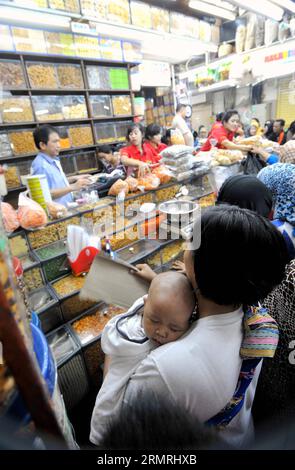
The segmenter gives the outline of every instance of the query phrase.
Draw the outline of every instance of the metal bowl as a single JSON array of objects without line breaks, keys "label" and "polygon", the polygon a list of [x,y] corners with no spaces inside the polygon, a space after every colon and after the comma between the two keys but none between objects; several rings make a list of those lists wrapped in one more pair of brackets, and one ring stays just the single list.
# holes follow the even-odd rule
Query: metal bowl
[{"label": "metal bowl", "polygon": [[199,206],[195,202],[182,200],[171,200],[161,203],[159,206],[159,212],[165,214],[167,218],[167,223],[172,223],[177,222],[177,216],[179,217],[178,220],[180,224],[181,219],[187,219],[187,223],[191,223],[193,219],[194,213],[198,210]]}]

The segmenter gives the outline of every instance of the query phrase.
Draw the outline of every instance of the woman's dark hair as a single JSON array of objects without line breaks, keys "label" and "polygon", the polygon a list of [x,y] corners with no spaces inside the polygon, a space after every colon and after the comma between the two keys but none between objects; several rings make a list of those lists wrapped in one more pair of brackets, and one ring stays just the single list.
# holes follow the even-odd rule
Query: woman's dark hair
[{"label": "woman's dark hair", "polygon": [[222,123],[228,122],[232,116],[237,115],[239,116],[239,114],[237,110],[228,110],[228,111],[224,113],[224,115],[222,119]]},{"label": "woman's dark hair", "polygon": [[137,128],[138,129],[139,129],[143,137],[144,137],[144,127],[139,123],[133,123],[128,127],[127,132],[126,138],[129,143],[129,136],[132,131]]},{"label": "woman's dark hair", "polygon": [[216,121],[218,122],[222,122],[223,120],[223,118],[225,114],[225,112],[221,112],[217,114],[216,115]]},{"label": "woman's dark hair", "polygon": [[295,121],[292,121],[290,124],[289,128],[287,132],[290,132],[292,135],[292,137],[295,133]]},{"label": "woman's dark hair", "polygon": [[124,403],[118,415],[109,422],[100,443],[99,448],[113,450],[138,450],[189,449],[194,450],[203,449],[207,449],[214,444],[214,448],[219,447],[223,447],[217,440],[217,433],[210,427],[204,425],[199,422],[184,409],[179,405],[174,403],[169,397],[161,395],[148,389],[141,389],[128,404]]},{"label": "woman's dark hair", "polygon": [[33,133],[33,136],[35,144],[38,149],[41,149],[40,144],[41,142],[47,145],[50,135],[53,133],[59,134],[58,130],[52,126],[48,125],[43,125],[41,126],[36,128]]},{"label": "woman's dark hair", "polygon": [[201,247],[193,252],[196,283],[202,295],[206,298],[220,305],[252,305],[265,298],[283,279],[286,265],[289,259],[285,241],[283,235],[266,219],[252,211],[231,206],[220,205],[206,209],[201,217]]},{"label": "woman's dark hair", "polygon": [[147,140],[151,140],[155,135],[161,134],[161,127],[157,124],[151,124],[146,127],[145,136],[145,137]]},{"label": "woman's dark hair", "polygon": [[273,204],[272,192],[256,176],[250,175],[236,175],[230,177],[225,180],[220,189],[217,198],[216,205],[225,204],[236,206],[240,208],[251,210],[266,218],[268,218],[271,212]]},{"label": "woman's dark hair", "polygon": [[169,145],[170,144],[171,134],[171,128],[165,130],[161,139],[161,142],[165,144],[165,145]]},{"label": "woman's dark hair", "polygon": [[265,134],[266,137],[268,137],[272,135],[273,133],[273,125],[274,121],[273,120],[269,120],[265,122],[265,126],[263,127],[267,127],[267,132]]},{"label": "woman's dark hair", "polygon": [[112,149],[110,145],[100,145],[98,149],[98,153],[112,154],[113,153]]},{"label": "woman's dark hair", "polygon": [[200,132],[204,127],[205,129],[207,128],[203,125],[200,125],[198,129],[198,133],[200,133]]},{"label": "woman's dark hair", "polygon": [[260,122],[258,118],[254,117],[250,120],[252,121],[256,121],[259,126],[260,126]]}]

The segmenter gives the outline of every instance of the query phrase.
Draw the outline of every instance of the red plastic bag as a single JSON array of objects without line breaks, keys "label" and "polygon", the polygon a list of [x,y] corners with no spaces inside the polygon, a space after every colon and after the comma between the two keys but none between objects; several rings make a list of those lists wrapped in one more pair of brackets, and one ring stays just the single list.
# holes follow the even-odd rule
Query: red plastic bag
[{"label": "red plastic bag", "polygon": [[19,228],[20,223],[19,225],[18,217],[17,213],[10,204],[3,202],[1,202],[1,210],[4,227],[7,233],[11,233],[18,228]]},{"label": "red plastic bag", "polygon": [[136,192],[138,187],[138,183],[137,179],[134,178],[130,176],[125,180],[126,182],[127,183],[128,183],[130,193],[131,192]]},{"label": "red plastic bag", "polygon": [[27,191],[23,193],[20,193],[18,203],[19,207],[18,212],[18,219],[21,226],[25,229],[39,228],[46,225],[48,220],[46,213],[42,207],[36,202],[28,197],[28,192]]},{"label": "red plastic bag", "polygon": [[153,190],[157,188],[160,184],[160,179],[156,176],[153,174],[148,174],[143,177],[144,178],[139,178],[138,181],[138,187],[142,187],[146,190]]}]

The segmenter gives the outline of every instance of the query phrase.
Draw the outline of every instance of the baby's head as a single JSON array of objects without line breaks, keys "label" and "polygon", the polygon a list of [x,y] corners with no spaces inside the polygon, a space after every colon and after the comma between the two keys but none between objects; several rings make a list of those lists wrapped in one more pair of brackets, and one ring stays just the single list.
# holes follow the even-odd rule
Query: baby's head
[{"label": "baby's head", "polygon": [[177,272],[170,271],[156,276],[152,282],[147,297],[145,301],[143,317],[143,327],[148,338],[153,340],[158,345],[165,344],[176,340],[180,337],[188,330],[195,305],[195,299],[191,285],[186,276]]}]

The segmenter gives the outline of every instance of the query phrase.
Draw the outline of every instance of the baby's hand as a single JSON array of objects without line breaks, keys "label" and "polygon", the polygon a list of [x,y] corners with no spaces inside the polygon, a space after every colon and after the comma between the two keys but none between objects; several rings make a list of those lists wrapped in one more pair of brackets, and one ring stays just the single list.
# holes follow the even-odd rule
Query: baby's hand
[{"label": "baby's hand", "polygon": [[178,260],[174,262],[172,266],[173,269],[181,273],[185,274],[185,264],[181,261]]},{"label": "baby's hand", "polygon": [[157,274],[146,264],[139,264],[135,267],[139,270],[130,271],[134,274],[145,280],[150,282],[155,278]]}]

